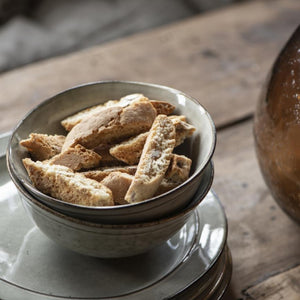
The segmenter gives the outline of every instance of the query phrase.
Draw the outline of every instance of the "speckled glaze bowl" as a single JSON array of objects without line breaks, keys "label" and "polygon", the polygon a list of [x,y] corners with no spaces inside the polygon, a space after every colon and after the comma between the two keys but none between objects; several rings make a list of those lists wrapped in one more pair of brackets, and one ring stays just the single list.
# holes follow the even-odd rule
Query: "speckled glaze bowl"
[{"label": "speckled glaze bowl", "polygon": [[[200,105],[198,101],[179,91],[171,88],[158,85],[144,83],[117,81],[111,81],[87,84],[67,90],[45,101],[29,112],[17,126],[14,131],[8,147],[7,158],[8,167],[12,180],[27,190],[37,200],[51,208],[66,215],[88,221],[110,224],[127,224],[155,220],[174,213],[187,206],[201,184],[204,170],[211,160],[215,149],[216,135],[214,124],[208,112]],[[196,130],[192,137],[186,140],[184,145],[178,147],[178,154],[184,154],[193,160],[190,178],[182,184],[170,191],[139,203],[105,207],[94,207],[70,204],[48,196],[36,190],[32,184],[22,163],[22,159],[28,156],[27,151],[19,145],[20,140],[26,139],[31,132],[54,134],[66,134],[60,123],[61,120],[85,108],[105,102],[110,99],[118,99],[131,93],[141,93],[151,99],[158,99],[168,101],[176,106],[175,114],[182,114],[186,116],[189,123],[195,126]]]},{"label": "speckled glaze bowl", "polygon": [[157,220],[149,222],[142,222],[135,224],[101,224],[84,221],[64,215],[46,206],[36,199],[21,185],[16,185],[24,205],[25,209],[34,222],[44,234],[57,243],[71,250],[85,255],[104,258],[111,258],[133,256],[150,250],[166,241],[179,231],[193,214],[195,209],[209,191],[213,180],[213,166],[211,162],[205,169],[203,177],[206,189],[199,188],[191,201],[184,209],[179,212]]}]

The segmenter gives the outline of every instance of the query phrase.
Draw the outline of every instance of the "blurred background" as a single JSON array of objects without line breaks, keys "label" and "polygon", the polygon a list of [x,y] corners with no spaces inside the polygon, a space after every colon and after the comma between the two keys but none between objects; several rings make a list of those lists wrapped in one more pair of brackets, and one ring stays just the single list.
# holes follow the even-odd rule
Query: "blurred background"
[{"label": "blurred background", "polygon": [[248,0],[125,0],[7,0],[0,0],[0,72],[4,72],[39,60],[68,53],[96,45],[141,31],[170,23],[205,12],[213,10],[238,2],[244,2]]}]

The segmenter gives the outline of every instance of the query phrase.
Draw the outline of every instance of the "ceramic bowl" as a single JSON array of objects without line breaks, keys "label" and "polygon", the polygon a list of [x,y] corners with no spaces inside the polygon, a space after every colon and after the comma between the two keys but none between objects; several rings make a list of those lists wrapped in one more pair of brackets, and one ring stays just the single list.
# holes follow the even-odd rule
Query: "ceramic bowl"
[{"label": "ceramic bowl", "polygon": [[[215,148],[216,134],[214,124],[208,112],[193,98],[175,89],[158,85],[144,83],[117,81],[86,84],[67,90],[45,101],[32,110],[17,126],[13,132],[8,148],[8,168],[14,182],[20,182],[37,199],[48,206],[64,214],[84,220],[102,223],[119,224],[137,223],[141,221],[150,221],[177,212],[188,204],[200,185],[205,168],[211,160]],[[168,101],[176,106],[175,114],[182,114],[186,116],[189,123],[195,126],[196,130],[192,137],[186,140],[184,145],[177,147],[176,151],[180,154],[184,154],[192,159],[191,175],[187,181],[170,191],[139,203],[105,207],[92,207],[67,203],[43,194],[34,188],[22,163],[22,159],[28,156],[27,150],[19,145],[20,140],[27,138],[31,132],[54,134],[67,134],[60,124],[61,120],[85,108],[102,103],[110,99],[118,99],[131,93],[141,93],[151,99],[158,99]]]},{"label": "ceramic bowl", "polygon": [[85,221],[70,217],[60,213],[48,207],[37,200],[21,185],[17,183],[17,187],[25,209],[35,223],[44,234],[57,243],[73,251],[86,255],[104,258],[111,258],[132,256],[146,252],[166,241],[179,231],[193,214],[195,209],[207,193],[211,185],[213,178],[213,166],[211,162],[206,169],[204,179],[208,188],[204,190],[199,188],[190,202],[184,209],[179,212],[155,221],[147,222],[142,222],[135,224],[102,224]]}]

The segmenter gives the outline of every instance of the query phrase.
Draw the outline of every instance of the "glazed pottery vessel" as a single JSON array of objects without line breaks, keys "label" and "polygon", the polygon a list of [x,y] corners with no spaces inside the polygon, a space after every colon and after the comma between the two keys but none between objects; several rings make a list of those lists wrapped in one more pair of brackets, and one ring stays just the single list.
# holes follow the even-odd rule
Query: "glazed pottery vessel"
[{"label": "glazed pottery vessel", "polygon": [[20,185],[17,185],[20,196],[26,211],[33,221],[45,235],[57,243],[73,251],[90,256],[105,258],[128,257],[146,252],[160,245],[169,239],[179,231],[188,221],[194,214],[195,210],[207,194],[211,185],[213,177],[213,167],[211,163],[206,168],[203,180],[206,184],[206,190],[200,187],[193,198],[187,206],[179,212],[167,216],[154,221],[146,222],[145,221],[134,224],[101,224],[84,221],[64,215],[46,206],[37,200]]},{"label": "glazed pottery vessel", "polygon": [[274,198],[284,211],[295,220],[300,222],[300,26],[299,26],[281,51],[272,68],[257,107],[254,124],[254,133],[257,157],[264,179]]}]

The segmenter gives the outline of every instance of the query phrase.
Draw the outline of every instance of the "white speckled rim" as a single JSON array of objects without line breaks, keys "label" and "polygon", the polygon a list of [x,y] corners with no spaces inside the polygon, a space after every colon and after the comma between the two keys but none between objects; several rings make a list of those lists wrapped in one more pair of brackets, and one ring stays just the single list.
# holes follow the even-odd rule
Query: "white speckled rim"
[{"label": "white speckled rim", "polygon": [[216,147],[216,131],[214,123],[210,115],[204,107],[194,98],[180,91],[173,88],[156,84],[131,81],[121,81],[114,80],[110,81],[104,81],[94,82],[78,85],[63,91],[49,98],[38,105],[26,114],[23,118],[17,125],[13,131],[9,142],[9,146],[7,152],[7,159],[9,172],[11,177],[16,177],[15,179],[24,183],[23,179],[17,176],[18,172],[12,159],[11,158],[12,154],[11,143],[15,136],[18,129],[30,115],[45,106],[55,98],[55,97],[69,93],[79,88],[103,84],[125,84],[134,85],[140,88],[152,87],[155,88],[178,95],[182,95],[182,97],[191,100],[198,106],[202,113],[208,119],[210,131],[209,133],[212,141],[206,156],[195,171],[185,182],[173,189],[161,195],[147,199],[142,202],[124,205],[100,207],[95,206],[93,207],[68,203],[62,201],[44,194],[38,191],[32,185],[31,187],[37,194],[41,194],[44,198],[50,201],[55,201],[68,206],[83,208],[89,210],[101,209],[102,210],[120,210],[135,206],[145,205],[145,203],[154,201],[162,196],[169,195],[174,193],[183,186],[194,180],[198,176],[200,175],[207,165],[210,162]]}]

